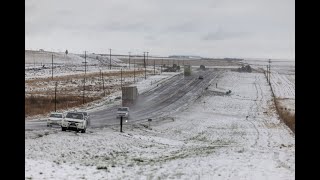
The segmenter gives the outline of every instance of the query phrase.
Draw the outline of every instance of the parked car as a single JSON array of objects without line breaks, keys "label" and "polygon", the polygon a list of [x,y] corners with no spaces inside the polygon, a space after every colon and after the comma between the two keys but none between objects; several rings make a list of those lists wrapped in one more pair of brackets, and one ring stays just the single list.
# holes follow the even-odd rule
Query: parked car
[{"label": "parked car", "polygon": [[201,74],[198,79],[203,79],[203,76]]},{"label": "parked car", "polygon": [[47,120],[47,125],[48,127],[54,125],[59,125],[60,127],[61,123],[61,122],[64,116],[63,117],[63,113],[61,113],[53,112],[53,114],[52,112]]},{"label": "parked car", "polygon": [[61,125],[62,131],[70,130],[81,131],[81,133],[85,133],[86,131],[87,126],[88,122],[83,113],[75,112],[68,112],[66,116],[62,120]]},{"label": "parked car", "polygon": [[130,113],[129,107],[119,107],[117,111],[117,115],[116,118],[120,118],[122,115],[123,118],[128,120],[129,118],[129,111]]}]

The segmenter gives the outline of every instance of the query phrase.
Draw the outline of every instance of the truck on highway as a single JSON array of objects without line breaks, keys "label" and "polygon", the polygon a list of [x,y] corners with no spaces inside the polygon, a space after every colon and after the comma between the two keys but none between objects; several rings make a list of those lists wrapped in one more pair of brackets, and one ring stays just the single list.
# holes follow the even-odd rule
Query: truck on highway
[{"label": "truck on highway", "polygon": [[117,111],[117,115],[116,118],[120,118],[122,115],[123,118],[128,120],[129,118],[129,111],[130,113],[129,107],[119,107]]}]

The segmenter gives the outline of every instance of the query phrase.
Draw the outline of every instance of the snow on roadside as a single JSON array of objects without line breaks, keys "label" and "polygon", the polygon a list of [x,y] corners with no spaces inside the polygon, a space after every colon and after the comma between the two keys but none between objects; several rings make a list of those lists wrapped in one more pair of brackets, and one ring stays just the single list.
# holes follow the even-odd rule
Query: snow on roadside
[{"label": "snow on roadside", "polygon": [[[295,112],[295,61],[281,60],[272,60],[270,64],[271,66],[271,85],[273,89],[275,96],[278,100],[281,105],[282,106],[287,109],[293,113]],[[260,68],[264,69],[266,72],[267,65],[269,65],[269,61],[247,60],[243,61],[250,64],[251,64],[253,68],[259,69]]]},{"label": "snow on roadside", "polygon": [[[220,93],[216,93],[217,87],[209,86],[208,90],[186,110],[177,113],[163,121],[159,121],[151,123],[151,129],[147,128],[147,124],[124,125],[124,133],[120,133],[118,125],[100,129],[88,129],[87,133],[63,132],[56,130],[26,131],[25,148],[26,166],[26,178],[41,179],[186,179],[294,179],[295,165],[295,148],[294,135],[284,124],[280,122],[274,109],[270,90],[263,74],[249,73],[225,72],[219,81],[218,86]],[[232,88],[232,95],[225,95],[220,92]]]}]

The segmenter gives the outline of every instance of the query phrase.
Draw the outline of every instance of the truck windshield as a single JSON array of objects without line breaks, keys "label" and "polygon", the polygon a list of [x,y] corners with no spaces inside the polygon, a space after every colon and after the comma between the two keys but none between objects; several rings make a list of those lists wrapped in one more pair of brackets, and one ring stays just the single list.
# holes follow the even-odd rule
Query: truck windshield
[{"label": "truck windshield", "polygon": [[51,114],[50,117],[61,118],[62,118],[62,114]]},{"label": "truck windshield", "polygon": [[66,116],[66,118],[79,119],[83,119],[83,115],[82,114],[74,113],[68,113]]},{"label": "truck windshield", "polygon": [[84,114],[84,116],[87,116],[87,112],[78,112]]},{"label": "truck windshield", "polygon": [[128,108],[118,108],[118,111],[128,111]]}]

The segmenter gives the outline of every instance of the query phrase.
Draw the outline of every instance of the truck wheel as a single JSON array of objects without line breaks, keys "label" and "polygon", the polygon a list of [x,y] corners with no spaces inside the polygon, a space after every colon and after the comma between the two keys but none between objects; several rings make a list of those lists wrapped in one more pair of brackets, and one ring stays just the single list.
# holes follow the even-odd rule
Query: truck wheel
[{"label": "truck wheel", "polygon": [[66,131],[66,127],[62,127],[62,131]]},{"label": "truck wheel", "polygon": [[80,133],[85,133],[86,131],[86,129],[84,129],[80,131],[82,132]]}]

